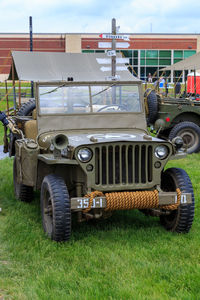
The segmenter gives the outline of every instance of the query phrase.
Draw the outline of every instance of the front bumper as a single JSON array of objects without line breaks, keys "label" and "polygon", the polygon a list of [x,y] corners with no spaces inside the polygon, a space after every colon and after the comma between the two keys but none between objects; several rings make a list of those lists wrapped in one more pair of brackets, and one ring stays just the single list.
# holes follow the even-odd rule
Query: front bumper
[{"label": "front bumper", "polygon": [[[87,208],[94,209],[114,210],[121,209],[119,210],[132,209],[149,209],[158,208],[167,209],[171,205],[177,205],[178,198],[177,197],[177,192],[157,192],[156,190],[157,196],[157,201],[153,201],[152,197],[154,192],[142,191],[140,192],[135,192],[109,193],[104,196],[96,197],[92,198],[86,197],[79,197],[71,198],[71,211],[83,211],[89,209]],[[184,193],[182,192],[180,196],[180,204],[192,204],[192,195],[189,193]],[[112,194],[113,201],[114,205],[111,207],[108,203],[108,197]],[[121,200],[119,202],[119,195]],[[139,195],[139,202],[138,199],[138,193]],[[124,194],[127,197],[123,197]]]}]

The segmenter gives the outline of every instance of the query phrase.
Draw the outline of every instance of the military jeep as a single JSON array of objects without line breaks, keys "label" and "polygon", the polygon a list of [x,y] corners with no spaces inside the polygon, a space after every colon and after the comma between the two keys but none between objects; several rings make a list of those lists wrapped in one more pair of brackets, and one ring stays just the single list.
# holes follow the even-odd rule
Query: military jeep
[{"label": "military jeep", "polygon": [[[83,82],[63,81],[59,82],[39,82],[35,84],[35,99],[30,101],[31,111],[27,102],[20,110],[28,112],[26,116],[19,114],[11,119],[18,131],[15,141],[15,154],[13,170],[15,196],[19,199],[29,203],[33,198],[33,190],[40,190],[41,212],[44,231],[54,241],[68,241],[71,233],[71,215],[76,213],[78,221],[107,217],[115,210],[139,209],[147,215],[159,217],[162,225],[168,230],[180,233],[188,233],[192,225],[194,214],[194,197],[192,185],[190,179],[184,170],[177,168],[170,168],[164,171],[164,167],[169,160],[181,158],[185,156],[181,149],[182,143],[182,138],[176,138],[171,142],[152,137],[147,132],[142,87],[140,81],[131,82],[121,81]],[[36,107],[33,111],[34,103]]]},{"label": "military jeep", "polygon": [[158,131],[158,137],[171,140],[178,136],[182,137],[184,144],[183,144],[188,154],[195,153],[200,151],[200,101],[188,95],[188,97],[178,98],[168,97],[162,96],[155,91],[148,88],[144,95],[147,97],[148,108],[148,114],[147,121],[152,130]]}]

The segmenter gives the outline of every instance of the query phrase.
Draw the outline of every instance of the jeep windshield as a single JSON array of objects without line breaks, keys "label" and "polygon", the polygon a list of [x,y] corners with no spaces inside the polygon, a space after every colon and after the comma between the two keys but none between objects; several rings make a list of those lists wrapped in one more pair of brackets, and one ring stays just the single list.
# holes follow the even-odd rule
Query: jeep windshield
[{"label": "jeep windshield", "polygon": [[40,114],[75,114],[98,113],[109,113],[140,112],[142,111],[139,95],[139,90],[137,85],[120,85],[112,84],[110,85],[81,85],[77,86],[75,85],[67,86],[63,85],[57,86],[39,86],[39,102]]}]

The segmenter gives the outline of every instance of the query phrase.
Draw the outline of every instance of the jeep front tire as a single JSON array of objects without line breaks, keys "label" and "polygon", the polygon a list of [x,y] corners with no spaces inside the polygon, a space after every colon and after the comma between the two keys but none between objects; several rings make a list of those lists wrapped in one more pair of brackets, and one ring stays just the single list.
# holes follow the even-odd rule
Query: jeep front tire
[{"label": "jeep front tire", "polygon": [[54,174],[51,174],[44,177],[41,188],[41,193],[40,198],[41,208],[43,227],[46,234],[53,240],[59,242],[66,241],[70,239],[71,231],[71,210],[69,196],[67,188],[63,178],[60,177]]},{"label": "jeep front tire", "polygon": [[192,197],[192,204],[180,204],[178,209],[170,211],[170,214],[166,215],[161,215],[160,218],[161,223],[164,227],[167,230],[179,233],[188,233],[191,228],[193,221],[194,215],[194,211],[195,203],[193,189],[191,181],[187,173],[183,169],[177,168],[168,168],[162,175],[161,187],[163,191],[170,192],[176,191],[177,187],[183,192],[187,193],[191,193]]}]

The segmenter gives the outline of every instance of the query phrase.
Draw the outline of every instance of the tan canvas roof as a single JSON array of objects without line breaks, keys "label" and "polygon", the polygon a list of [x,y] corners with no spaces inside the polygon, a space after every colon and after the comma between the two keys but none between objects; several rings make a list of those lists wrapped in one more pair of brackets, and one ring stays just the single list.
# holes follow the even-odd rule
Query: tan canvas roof
[{"label": "tan canvas roof", "polygon": [[200,69],[200,52],[198,53],[193,55],[185,59],[170,66],[166,67],[162,69],[161,70],[161,71],[174,70],[195,70]]},{"label": "tan canvas roof", "polygon": [[[72,77],[74,81],[78,82],[93,81],[103,81],[108,80],[108,77],[111,76],[111,70],[108,70],[111,65],[105,62],[110,62],[111,58],[109,58],[106,54],[102,53],[72,53],[50,52],[33,52],[17,51],[13,51],[12,54],[15,70],[15,80],[40,81],[47,82],[54,81],[62,81],[68,80],[68,77]],[[120,70],[116,72],[120,77],[120,81],[129,81],[140,82],[140,80],[132,75],[124,64],[119,63],[119,67],[126,67],[126,70]],[[10,70],[10,74],[8,79],[12,79],[12,73]],[[117,56],[119,59],[121,56],[119,53]]]}]

